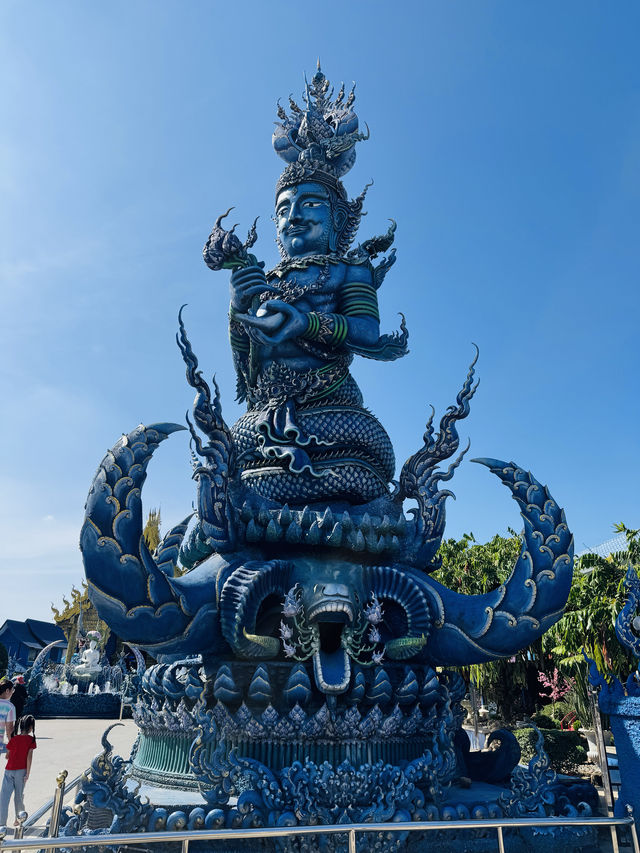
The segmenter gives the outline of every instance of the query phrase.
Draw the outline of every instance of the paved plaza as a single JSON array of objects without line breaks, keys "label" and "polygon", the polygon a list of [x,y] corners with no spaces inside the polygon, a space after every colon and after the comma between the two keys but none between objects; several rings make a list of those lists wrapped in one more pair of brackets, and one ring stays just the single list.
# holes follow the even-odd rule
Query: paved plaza
[{"label": "paved plaza", "polygon": [[[53,797],[56,786],[56,777],[61,770],[68,770],[68,783],[88,768],[93,758],[102,751],[100,740],[105,729],[117,721],[100,719],[55,718],[38,720],[36,726],[37,748],[33,758],[31,775],[25,787],[25,809],[30,816]],[[116,753],[128,758],[138,730],[131,719],[125,720],[110,733],[109,739]],[[14,816],[12,802],[8,821],[10,827],[13,823]],[[38,821],[37,827],[44,826],[48,815]],[[68,805],[73,799],[73,795],[64,801]]]}]

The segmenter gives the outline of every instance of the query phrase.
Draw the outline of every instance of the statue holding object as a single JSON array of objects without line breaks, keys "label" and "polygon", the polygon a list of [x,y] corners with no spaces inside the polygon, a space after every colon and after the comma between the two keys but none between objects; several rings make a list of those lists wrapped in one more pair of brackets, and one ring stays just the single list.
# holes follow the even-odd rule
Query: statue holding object
[{"label": "statue holding object", "polygon": [[227,234],[218,221],[203,253],[210,268],[235,267],[231,277],[230,338],[238,382],[238,398],[247,401],[248,411],[232,430],[245,485],[261,496],[279,502],[345,501],[359,504],[386,495],[396,466],[391,441],[379,421],[363,407],[362,395],[348,369],[355,353],[378,360],[392,360],[407,353],[407,333],[403,323],[401,333],[380,337],[377,291],[396,254],[374,267],[371,260],[392,246],[395,222],[386,235],[350,250],[359,225],[367,188],[351,202],[340,179],[355,161],[355,144],[366,136],[359,132],[351,95],[345,99],[343,89],[333,103],[327,96],[329,82],[320,71],[307,86],[305,118],[288,118],[283,110],[273,138],[276,150],[288,163],[276,186],[275,218],[281,261],[269,274],[244,250],[236,255],[223,251]]}]

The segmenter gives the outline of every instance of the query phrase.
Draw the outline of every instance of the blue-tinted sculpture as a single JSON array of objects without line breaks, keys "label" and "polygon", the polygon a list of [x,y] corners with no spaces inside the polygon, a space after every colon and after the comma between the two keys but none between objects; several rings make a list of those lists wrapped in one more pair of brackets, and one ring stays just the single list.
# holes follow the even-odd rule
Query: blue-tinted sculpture
[{"label": "blue-tinted sculpture", "polygon": [[[544,486],[516,464],[479,458],[511,491],[524,520],[523,548],[510,579],[485,596],[460,596],[431,578],[444,531],[447,482],[462,460],[456,423],[467,416],[474,392],[474,362],[456,399],[435,428],[431,413],[420,449],[404,463],[396,483],[393,446],[383,426],[367,408],[349,367],[354,355],[389,361],[407,354],[408,334],[403,317],[399,332],[380,334],[377,292],[394,262],[394,222],[383,236],[356,242],[366,191],[350,201],[341,179],[354,164],[357,143],[365,139],[354,110],[354,94],[335,96],[320,68],[305,89],[303,106],[279,107],[273,146],[287,164],[276,186],[275,217],[281,261],[267,273],[251,252],[257,238],[255,222],[243,244],[219,217],[203,252],[211,270],[231,269],[229,329],[239,397],[248,410],[231,428],[223,420],[217,385],[203,379],[180,312],[178,342],[196,398],[189,424],[198,512],[168,533],[155,556],[149,553],[142,534],[141,490],[152,453],[179,425],[140,426],[118,441],[101,463],[88,498],[81,542],[91,598],[99,613],[119,636],[147,650],[160,661],[146,673],[137,714],[141,735],[133,776],[182,790],[199,788],[208,803],[207,825],[250,825],[412,819],[438,815],[450,783],[461,774],[506,779],[519,757],[509,733],[501,734],[502,748],[489,757],[469,759],[461,729],[464,686],[460,676],[434,669],[507,657],[533,641],[560,617],[572,582],[573,544],[563,513]],[[504,813],[498,802],[459,807],[479,817]],[[174,734],[170,754],[157,748],[168,730]],[[150,819],[149,828],[167,824],[161,810]]]},{"label": "blue-tinted sculpture", "polygon": [[629,565],[624,581],[628,599],[616,619],[615,627],[616,635],[621,644],[638,662],[636,670],[630,673],[623,684],[618,678],[610,673],[605,677],[599,672],[596,663],[585,655],[589,665],[589,678],[592,685],[599,690],[599,706],[601,711],[609,716],[611,728],[614,736],[621,777],[621,788],[614,807],[616,816],[624,816],[628,807],[632,807],[637,827],[640,828],[640,579],[635,568]]}]

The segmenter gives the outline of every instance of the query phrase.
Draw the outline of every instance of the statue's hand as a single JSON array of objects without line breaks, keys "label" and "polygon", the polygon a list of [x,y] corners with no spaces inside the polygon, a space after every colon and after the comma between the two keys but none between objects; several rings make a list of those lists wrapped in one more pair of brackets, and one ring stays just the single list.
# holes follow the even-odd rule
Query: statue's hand
[{"label": "statue's hand", "polygon": [[258,266],[254,265],[235,270],[231,275],[230,286],[231,306],[235,311],[244,312],[250,308],[254,296],[265,291],[277,292],[277,289],[268,284],[263,268],[264,264]]},{"label": "statue's hand", "polygon": [[300,337],[308,329],[308,320],[306,314],[300,311],[292,305],[278,300],[268,300],[260,307],[256,315],[237,315],[237,319],[244,324],[251,338],[259,343],[270,346],[276,345],[285,341]]}]

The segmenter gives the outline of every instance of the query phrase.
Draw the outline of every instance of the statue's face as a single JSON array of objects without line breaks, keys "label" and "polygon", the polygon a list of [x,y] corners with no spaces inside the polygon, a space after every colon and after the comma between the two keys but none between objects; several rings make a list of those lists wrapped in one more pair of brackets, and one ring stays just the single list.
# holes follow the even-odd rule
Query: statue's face
[{"label": "statue's face", "polygon": [[325,254],[329,251],[331,239],[334,234],[334,225],[329,192],[318,182],[306,182],[282,191],[277,197],[275,213],[278,236],[287,254],[291,257],[296,257],[314,254]]}]

